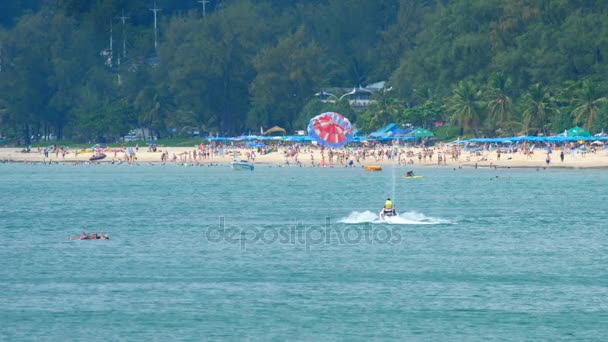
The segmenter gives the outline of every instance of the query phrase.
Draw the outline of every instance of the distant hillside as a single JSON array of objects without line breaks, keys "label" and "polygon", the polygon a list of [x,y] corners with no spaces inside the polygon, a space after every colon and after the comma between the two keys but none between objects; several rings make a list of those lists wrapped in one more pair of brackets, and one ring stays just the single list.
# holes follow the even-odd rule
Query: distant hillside
[{"label": "distant hillside", "polygon": [[[116,139],[136,127],[150,127],[159,137],[199,130],[232,134],[278,125],[291,131],[303,128],[310,117],[326,110],[339,111],[350,117],[360,129],[370,131],[391,121],[430,127],[439,120],[463,128],[465,134],[491,136],[524,133],[530,134],[559,132],[578,123],[595,132],[607,127],[608,112],[606,108],[608,40],[608,2],[596,0],[547,1],[529,0],[466,0],[452,1],[414,0],[342,1],[210,0],[203,5],[195,1],[147,0],[117,1],[27,0],[0,3],[0,137],[27,143],[32,136],[52,135],[77,140]],[[379,81],[389,81],[386,90],[375,93],[372,105],[362,112],[355,112],[344,102],[322,102],[313,95],[324,89],[362,86]]]}]

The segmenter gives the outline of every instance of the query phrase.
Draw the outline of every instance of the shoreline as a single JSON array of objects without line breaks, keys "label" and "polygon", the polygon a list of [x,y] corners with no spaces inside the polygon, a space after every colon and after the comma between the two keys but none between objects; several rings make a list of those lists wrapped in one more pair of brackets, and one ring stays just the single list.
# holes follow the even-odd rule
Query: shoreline
[{"label": "shoreline", "polygon": [[[28,161],[0,161],[0,164],[31,164],[54,165],[60,165],[64,164],[73,166],[76,165],[111,165],[160,166],[171,165],[195,167],[208,167],[227,166],[231,163],[221,162],[215,163],[211,162],[205,163],[171,163],[151,162],[129,163],[123,162],[119,163],[105,162],[79,162],[57,161],[46,162]],[[466,164],[457,166],[461,168],[496,169],[547,169],[555,169],[572,170],[576,169],[583,170],[597,170],[608,169],[608,166],[564,166],[560,165],[546,166],[533,166],[525,165],[503,166],[477,165],[477,166]],[[299,166],[295,165],[283,165],[268,163],[254,163],[255,166],[283,167],[287,168],[291,167],[296,168],[320,168],[351,169],[361,169],[365,166],[358,166],[350,167],[343,165],[318,166],[306,165]],[[431,168],[455,168],[454,166],[418,165],[418,167]],[[405,169],[405,165],[398,166]],[[391,164],[380,166],[391,166]]]},{"label": "shoreline", "polygon": [[[521,153],[503,153],[499,157],[495,151],[486,151],[482,153],[470,153],[464,150],[459,157],[450,157],[450,146],[440,147],[434,150],[435,158],[431,157],[422,159],[416,155],[422,152],[422,148],[405,146],[400,149],[403,153],[399,164],[397,160],[378,157],[359,158],[353,155],[348,156],[340,162],[336,157],[325,163],[326,153],[322,155],[320,149],[304,149],[298,154],[286,157],[284,149],[266,154],[258,154],[252,164],[257,165],[282,166],[289,167],[316,167],[345,168],[349,166],[347,161],[353,160],[353,165],[349,168],[359,168],[370,165],[379,165],[383,167],[398,165],[402,168],[436,167],[467,168],[484,168],[507,169],[511,168],[526,169],[556,168],[563,169],[608,169],[608,150],[601,149],[594,153],[578,154],[568,152],[562,162],[559,157],[561,151],[557,150],[550,154],[550,164],[546,162],[547,154],[543,152],[532,155],[525,155]],[[223,155],[213,155],[209,158],[193,158],[191,154],[195,149],[194,147],[163,147],[156,152],[152,152],[141,149],[136,154],[136,160],[127,160],[125,152],[105,152],[107,157],[101,160],[92,161],[88,160],[92,155],[91,151],[74,153],[74,149],[64,156],[60,154],[50,153],[46,159],[43,154],[35,150],[26,153],[10,148],[0,148],[0,163],[72,164],[118,164],[159,165],[168,164],[200,166],[228,165],[235,160],[246,160],[252,150],[245,148],[228,148]],[[167,161],[161,161],[161,150],[174,156]],[[445,156],[440,164],[438,158],[439,154]],[[236,150],[237,158],[233,158]]]}]

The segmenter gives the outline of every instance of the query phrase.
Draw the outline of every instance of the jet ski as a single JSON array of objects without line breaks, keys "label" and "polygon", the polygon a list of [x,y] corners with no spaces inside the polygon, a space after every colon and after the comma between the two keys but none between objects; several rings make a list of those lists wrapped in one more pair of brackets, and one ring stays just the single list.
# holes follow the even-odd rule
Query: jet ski
[{"label": "jet ski", "polygon": [[385,210],[384,208],[380,210],[379,216],[380,218],[385,221],[389,220],[391,217],[395,217],[399,216],[395,209],[394,208],[391,210]]}]

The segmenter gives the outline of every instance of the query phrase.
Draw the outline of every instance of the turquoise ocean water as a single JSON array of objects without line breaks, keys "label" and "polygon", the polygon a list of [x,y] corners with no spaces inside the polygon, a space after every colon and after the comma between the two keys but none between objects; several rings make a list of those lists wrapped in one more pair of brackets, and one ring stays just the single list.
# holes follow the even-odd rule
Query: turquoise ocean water
[{"label": "turquoise ocean water", "polygon": [[[0,341],[25,340],[69,341],[250,339],[255,340],[367,340],[372,339],[477,341],[484,340],[608,340],[608,229],[605,196],[608,173],[604,170],[575,170],[414,168],[423,179],[401,179],[405,169],[386,168],[383,172],[367,172],[360,169],[281,168],[258,166],[254,172],[234,172],[226,166],[212,167],[100,165],[92,166],[0,164],[0,188],[3,200],[0,210]],[[392,225],[378,221],[376,214],[388,195],[394,198],[402,217]],[[67,236],[79,234],[82,226],[93,232],[103,228],[112,238],[107,241],[68,241]]]}]

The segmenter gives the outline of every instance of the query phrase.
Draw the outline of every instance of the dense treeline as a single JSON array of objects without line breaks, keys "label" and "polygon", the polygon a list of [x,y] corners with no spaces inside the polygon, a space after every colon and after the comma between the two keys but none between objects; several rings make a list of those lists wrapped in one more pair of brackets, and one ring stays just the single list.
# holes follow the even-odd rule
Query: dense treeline
[{"label": "dense treeline", "polygon": [[[392,121],[430,127],[435,121],[446,121],[472,135],[548,134],[560,132],[577,124],[597,132],[608,125],[607,93],[608,89],[608,2],[601,0],[314,0],[210,0],[203,5],[195,0],[157,0],[158,45],[155,49],[153,0],[22,0],[0,5],[0,136],[27,143],[31,136],[48,135],[79,140],[114,139],[137,127],[149,127],[160,135],[183,134],[193,130],[238,134],[278,124],[290,130],[303,129],[309,118],[325,110],[337,110],[349,116],[360,129],[369,130]],[[354,112],[346,102],[324,103],[312,96],[323,89],[331,89],[340,97],[339,89],[363,85],[388,80],[388,87],[374,95],[375,103],[362,112]]]}]

